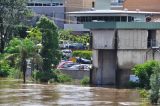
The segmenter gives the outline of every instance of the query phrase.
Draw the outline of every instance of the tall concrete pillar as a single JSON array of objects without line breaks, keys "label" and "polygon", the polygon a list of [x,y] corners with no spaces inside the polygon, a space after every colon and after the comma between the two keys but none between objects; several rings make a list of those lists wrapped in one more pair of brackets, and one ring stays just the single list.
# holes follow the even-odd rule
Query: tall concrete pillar
[{"label": "tall concrete pillar", "polygon": [[96,0],[95,6],[95,10],[104,10],[108,9],[109,11],[111,4],[111,0]]}]

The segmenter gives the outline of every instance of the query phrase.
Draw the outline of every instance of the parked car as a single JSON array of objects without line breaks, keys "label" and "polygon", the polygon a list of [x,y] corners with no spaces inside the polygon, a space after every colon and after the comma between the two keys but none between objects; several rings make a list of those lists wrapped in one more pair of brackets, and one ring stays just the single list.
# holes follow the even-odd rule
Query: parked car
[{"label": "parked car", "polygon": [[81,43],[73,43],[69,45],[69,49],[85,49],[85,46]]},{"label": "parked car", "polygon": [[62,54],[65,58],[65,55],[67,57],[71,57],[72,55],[72,50],[68,49],[64,49],[63,51],[62,49]]},{"label": "parked car", "polygon": [[77,59],[77,63],[86,64],[91,64],[91,60],[86,59],[78,57],[75,59]]},{"label": "parked car", "polygon": [[61,40],[60,39],[59,46],[61,49],[69,48],[70,42],[69,41]]},{"label": "parked car", "polygon": [[62,61],[62,63],[61,61],[57,67],[57,69],[61,69],[59,70],[64,69],[65,69],[77,64],[78,63],[74,63],[71,61]]},{"label": "parked car", "polygon": [[74,71],[80,70],[89,71],[90,69],[90,65],[84,64],[76,64],[78,65],[74,65],[70,67],[66,68],[66,70],[76,70]]}]

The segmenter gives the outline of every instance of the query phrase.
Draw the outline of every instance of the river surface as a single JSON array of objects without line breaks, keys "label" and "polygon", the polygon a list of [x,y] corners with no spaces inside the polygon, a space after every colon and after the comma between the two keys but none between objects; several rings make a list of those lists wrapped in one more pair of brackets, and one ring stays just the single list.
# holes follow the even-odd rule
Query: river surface
[{"label": "river surface", "polygon": [[63,85],[57,84],[59,85],[47,84],[34,84],[32,83],[22,84],[22,82],[17,80],[14,80],[0,79],[0,106],[151,106],[149,105],[142,105],[142,100],[139,96],[138,92],[136,90],[120,89],[107,88],[99,87],[86,87],[74,85]]}]

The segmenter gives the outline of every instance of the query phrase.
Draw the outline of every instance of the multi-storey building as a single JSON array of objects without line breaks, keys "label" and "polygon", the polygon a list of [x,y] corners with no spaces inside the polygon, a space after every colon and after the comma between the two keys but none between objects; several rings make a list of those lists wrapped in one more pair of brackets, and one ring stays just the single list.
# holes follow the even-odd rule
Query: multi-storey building
[{"label": "multi-storey building", "polygon": [[[67,17],[66,12],[78,11],[87,10],[91,9],[94,4],[93,0],[30,0],[28,1],[28,5],[27,7],[31,9],[31,10],[36,14],[34,15],[40,17],[38,16],[44,15],[54,20],[58,27],[62,28],[64,27],[64,23],[73,22],[73,20],[68,18],[68,15]],[[33,21],[36,22],[36,21],[37,20]]]},{"label": "multi-storey building", "polygon": [[[89,29],[92,34],[92,38],[93,60],[93,69],[91,72],[91,78],[92,84],[101,85],[127,85],[129,80],[129,76],[132,74],[131,70],[136,64],[140,64],[145,62],[145,61],[153,59],[158,60],[160,59],[160,23],[156,22],[150,22],[153,20],[150,20],[148,16],[160,16],[160,12],[149,12],[136,10],[134,11],[128,11],[127,9],[123,10],[105,10],[107,9],[102,10],[98,9],[99,10],[70,12],[70,16],[74,17],[78,25],[79,24],[84,24],[84,27]],[[106,3],[106,1],[104,0],[96,0],[101,4]],[[105,5],[101,5],[104,6],[105,8]],[[109,0],[108,1],[110,4]]]},{"label": "multi-storey building", "polygon": [[[38,16],[44,15],[53,20],[54,20],[55,23],[58,27],[63,28],[64,24],[64,17],[65,19],[64,15],[65,13],[64,0],[29,0],[28,5],[27,7],[31,9],[35,14],[34,13],[35,17],[40,17]],[[37,21],[36,19],[33,23]]]},{"label": "multi-storey building", "polygon": [[[87,3],[89,8],[84,7],[86,8],[85,9],[90,10],[114,10],[116,9],[121,10],[123,9],[123,5],[122,5],[124,1],[125,0],[98,0],[100,1],[96,0],[98,1],[94,0],[91,0],[91,1]],[[92,20],[96,20],[96,18],[92,19],[87,19],[84,17],[80,18],[78,17],[79,16],[75,17],[70,14],[69,14],[67,19],[69,20],[73,20],[72,21],[68,21],[70,22],[64,24],[64,29],[70,29],[75,32],[88,32],[91,30],[84,28],[83,23],[85,21]],[[80,10],[79,8],[78,12]],[[80,9],[83,10],[84,10],[84,9]],[[92,2],[92,6],[91,4]]]}]

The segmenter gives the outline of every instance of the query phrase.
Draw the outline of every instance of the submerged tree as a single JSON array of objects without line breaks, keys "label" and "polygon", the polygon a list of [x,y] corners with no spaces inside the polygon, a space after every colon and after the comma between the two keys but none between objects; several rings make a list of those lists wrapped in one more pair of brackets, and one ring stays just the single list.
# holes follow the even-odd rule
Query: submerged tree
[{"label": "submerged tree", "polygon": [[60,57],[58,49],[58,35],[57,26],[53,23],[54,22],[50,20],[45,17],[41,17],[38,23],[37,22],[37,27],[41,30],[42,34],[42,46],[41,55],[43,59],[43,71],[46,72],[50,72],[51,70],[52,65],[57,65],[60,59]]}]

